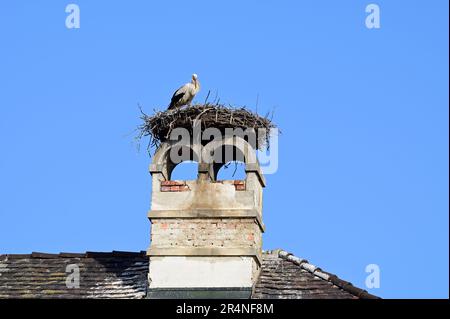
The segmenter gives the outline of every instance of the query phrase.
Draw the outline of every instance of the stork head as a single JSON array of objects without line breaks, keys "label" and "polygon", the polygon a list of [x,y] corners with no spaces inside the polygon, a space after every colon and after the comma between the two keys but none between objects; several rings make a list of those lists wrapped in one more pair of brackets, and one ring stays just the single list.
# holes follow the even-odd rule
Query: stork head
[{"label": "stork head", "polygon": [[194,73],[192,76],[192,83],[194,86],[197,93],[200,89],[200,84],[198,80],[197,74]]}]

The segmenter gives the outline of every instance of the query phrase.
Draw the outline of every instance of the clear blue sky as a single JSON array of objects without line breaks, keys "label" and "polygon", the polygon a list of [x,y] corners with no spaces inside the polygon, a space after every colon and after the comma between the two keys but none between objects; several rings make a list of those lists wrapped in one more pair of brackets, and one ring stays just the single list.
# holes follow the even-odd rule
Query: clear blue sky
[{"label": "clear blue sky", "polygon": [[381,288],[369,291],[384,297],[448,297],[448,160],[448,2],[443,0],[423,1],[376,1],[381,10],[381,29],[367,29],[365,8],[371,1],[99,1],[73,0],[81,8],[81,29],[65,28],[65,7],[70,1],[19,1],[0,3],[0,253],[109,251],[114,250],[145,250],[149,243],[149,222],[145,216],[150,205],[151,182],[148,172],[149,158],[145,151],[137,152],[133,130],[139,123],[138,102],[148,111],[166,106],[174,89],[187,81],[194,71],[203,83],[197,100],[203,101],[208,91],[218,91],[222,102],[254,107],[259,94],[259,112],[275,109],[275,121],[282,129],[278,173],[268,176],[264,195],[265,249],[283,248],[364,289],[367,264],[379,264],[381,271]]}]

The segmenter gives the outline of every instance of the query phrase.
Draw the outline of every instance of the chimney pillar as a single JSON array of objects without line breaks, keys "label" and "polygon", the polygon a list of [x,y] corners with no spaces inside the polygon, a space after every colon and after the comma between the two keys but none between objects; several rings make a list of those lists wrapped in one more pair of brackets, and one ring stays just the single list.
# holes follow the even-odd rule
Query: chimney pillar
[{"label": "chimney pillar", "polygon": [[[235,147],[242,153],[245,161],[246,178],[242,180],[232,180],[216,181],[217,173],[222,164],[216,162],[212,164],[199,161],[198,166],[198,178],[194,180],[179,181],[171,180],[171,172],[176,165],[170,159],[170,150],[176,143],[165,142],[160,145],[149,168],[152,175],[152,202],[148,217],[151,222],[151,243],[147,253],[150,259],[149,272],[149,298],[249,298],[260,271],[261,265],[263,223],[262,218],[262,190],[265,185],[265,181],[256,158],[253,148],[242,139],[237,145],[234,141],[240,137],[235,138],[222,140],[217,147],[228,149]],[[194,154],[194,159],[201,159],[201,154]],[[196,149],[202,150],[206,145]]]}]

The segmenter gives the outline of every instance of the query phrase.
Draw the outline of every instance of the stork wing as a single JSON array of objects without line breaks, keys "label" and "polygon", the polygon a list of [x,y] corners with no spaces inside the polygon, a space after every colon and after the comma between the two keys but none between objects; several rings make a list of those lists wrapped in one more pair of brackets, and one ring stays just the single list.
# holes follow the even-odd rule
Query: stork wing
[{"label": "stork wing", "polygon": [[175,94],[172,96],[170,104],[168,108],[169,110],[175,108],[177,104],[182,98],[185,94],[186,93],[178,93],[180,94]]},{"label": "stork wing", "polygon": [[175,92],[172,97],[171,100],[170,104],[168,108],[169,110],[175,108],[177,104],[182,98],[185,94],[184,86],[182,86],[176,91]]}]

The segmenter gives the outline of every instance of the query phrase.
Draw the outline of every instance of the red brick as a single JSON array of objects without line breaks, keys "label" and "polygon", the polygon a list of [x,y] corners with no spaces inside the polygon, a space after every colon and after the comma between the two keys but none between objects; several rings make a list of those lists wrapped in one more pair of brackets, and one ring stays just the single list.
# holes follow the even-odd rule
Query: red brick
[{"label": "red brick", "polygon": [[167,181],[161,181],[161,186],[181,186],[186,185],[186,182],[184,181],[178,181],[171,180]]}]

